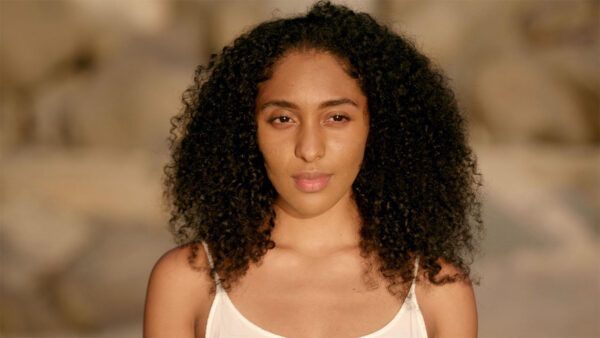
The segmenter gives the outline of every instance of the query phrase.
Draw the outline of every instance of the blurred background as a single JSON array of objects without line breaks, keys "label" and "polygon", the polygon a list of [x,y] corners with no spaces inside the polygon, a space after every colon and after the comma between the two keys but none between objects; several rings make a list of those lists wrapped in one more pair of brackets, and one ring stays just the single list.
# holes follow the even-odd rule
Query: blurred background
[{"label": "blurred background", "polygon": [[[0,337],[140,337],[146,282],[154,261],[175,244],[167,230],[167,212],[161,197],[161,172],[168,157],[167,140],[170,117],[181,110],[181,92],[192,83],[194,67],[260,21],[306,11],[312,1],[221,1],[89,0],[33,1],[0,0],[0,174]],[[369,13],[409,39],[446,71],[469,123],[471,143],[478,158],[485,185],[483,191],[486,232],[474,269],[481,280],[476,289],[481,337],[600,337],[600,106],[600,1],[490,1],[335,1]]]}]

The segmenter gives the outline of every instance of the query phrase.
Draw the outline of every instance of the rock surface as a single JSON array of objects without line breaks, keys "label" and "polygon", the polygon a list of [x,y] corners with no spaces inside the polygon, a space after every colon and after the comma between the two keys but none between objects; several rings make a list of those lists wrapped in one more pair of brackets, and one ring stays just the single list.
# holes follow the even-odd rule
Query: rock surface
[{"label": "rock surface", "polygon": [[577,149],[559,149],[552,147],[526,147],[520,146],[480,147],[476,149],[484,176],[487,199],[484,210],[487,233],[482,245],[483,255],[474,268],[482,278],[480,286],[475,288],[480,316],[480,336],[535,337],[543,333],[543,337],[593,337],[599,332],[597,324],[600,275],[597,263],[600,252],[600,212],[600,152],[599,148]]}]

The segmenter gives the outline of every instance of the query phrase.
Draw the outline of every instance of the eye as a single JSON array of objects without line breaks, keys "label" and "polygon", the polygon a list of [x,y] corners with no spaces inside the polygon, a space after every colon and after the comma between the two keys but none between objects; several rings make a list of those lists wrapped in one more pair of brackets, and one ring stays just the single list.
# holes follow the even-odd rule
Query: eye
[{"label": "eye", "polygon": [[269,123],[277,125],[287,124],[293,122],[293,121],[289,116],[281,115],[282,116],[277,116],[268,120]]},{"label": "eye", "polygon": [[342,114],[334,114],[336,115],[332,115],[328,120],[332,120],[334,122],[340,122],[349,121],[350,119],[350,118]]},{"label": "eye", "polygon": [[285,123],[290,121],[291,119],[289,117],[285,116],[280,116],[273,119],[275,121],[277,120],[281,123]]}]

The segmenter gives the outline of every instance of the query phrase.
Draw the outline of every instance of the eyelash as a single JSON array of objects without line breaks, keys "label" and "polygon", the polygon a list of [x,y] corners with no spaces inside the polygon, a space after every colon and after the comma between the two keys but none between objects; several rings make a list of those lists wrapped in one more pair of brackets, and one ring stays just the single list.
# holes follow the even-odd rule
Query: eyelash
[{"label": "eyelash", "polygon": [[[272,119],[269,120],[269,123],[273,123],[275,122],[278,124],[283,124],[288,122],[291,121],[291,118],[287,116],[283,115],[272,118]],[[351,119],[347,116],[342,114],[336,114],[332,116],[329,119],[338,117],[342,119],[334,122],[341,122],[344,120],[348,121]],[[280,121],[283,119],[287,119],[287,121],[285,122]],[[276,122],[278,120],[281,122]]]},{"label": "eyelash", "polygon": [[[344,120],[348,121],[351,119],[348,116],[340,114],[336,114],[331,117],[331,118],[340,117],[341,117],[343,121]],[[339,121],[335,121],[338,122],[342,122],[341,120]]]},{"label": "eyelash", "polygon": [[291,121],[291,118],[287,116],[281,115],[283,116],[278,116],[273,118],[269,120],[269,123],[272,123],[277,121],[278,120],[280,121],[276,123],[282,124],[287,122],[281,122],[281,119],[289,119],[287,120]]}]

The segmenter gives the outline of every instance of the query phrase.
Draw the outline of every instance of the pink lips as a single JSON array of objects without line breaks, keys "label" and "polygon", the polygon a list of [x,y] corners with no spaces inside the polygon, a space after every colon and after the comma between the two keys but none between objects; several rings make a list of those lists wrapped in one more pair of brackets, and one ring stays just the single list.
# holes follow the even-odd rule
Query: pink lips
[{"label": "pink lips", "polygon": [[299,189],[305,192],[316,192],[323,189],[326,185],[332,175],[324,173],[316,172],[306,172],[292,176],[296,184]]}]

